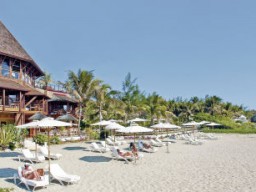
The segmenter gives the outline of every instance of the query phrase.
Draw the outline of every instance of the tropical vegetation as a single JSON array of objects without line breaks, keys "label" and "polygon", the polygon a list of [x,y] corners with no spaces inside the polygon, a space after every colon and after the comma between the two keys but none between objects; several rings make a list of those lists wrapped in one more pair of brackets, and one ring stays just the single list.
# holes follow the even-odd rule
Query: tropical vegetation
[{"label": "tropical vegetation", "polygon": [[160,121],[163,120],[180,125],[185,122],[193,120],[199,121],[201,120],[212,121],[223,125],[222,129],[212,130],[204,129],[204,131],[221,132],[256,132],[254,124],[250,123],[236,123],[233,119],[241,115],[245,115],[249,119],[254,115],[255,111],[247,110],[243,105],[235,105],[229,102],[225,102],[219,97],[215,95],[211,96],[207,94],[203,99],[195,96],[189,99],[184,99],[180,97],[172,99],[165,99],[156,92],[150,93],[146,93],[140,89],[136,78],[133,79],[130,73],[127,74],[122,83],[122,87],[121,91],[113,90],[110,85],[105,84],[103,81],[94,77],[93,71],[80,70],[76,73],[69,70],[67,82],[62,83],[66,90],[75,96],[79,102],[79,109],[78,114],[82,129],[86,127],[88,128],[91,123],[104,119],[120,119],[125,122],[132,118],[139,117],[149,119],[148,126]]}]

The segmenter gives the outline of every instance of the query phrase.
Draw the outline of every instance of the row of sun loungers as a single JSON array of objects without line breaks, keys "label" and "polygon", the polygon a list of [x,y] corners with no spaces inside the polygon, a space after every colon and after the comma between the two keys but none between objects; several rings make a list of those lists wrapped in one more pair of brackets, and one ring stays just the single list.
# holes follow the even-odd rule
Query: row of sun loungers
[{"label": "row of sun loungers", "polygon": [[[22,149],[21,151],[22,153],[23,154],[18,156],[19,161],[23,160],[24,161],[28,161],[33,164],[34,162],[39,163],[45,161],[45,159],[49,157],[48,154],[48,149],[44,146],[40,146],[39,149],[40,153],[33,153],[28,149]],[[50,153],[50,158],[54,160],[60,159],[62,156],[62,154],[56,153]]]}]

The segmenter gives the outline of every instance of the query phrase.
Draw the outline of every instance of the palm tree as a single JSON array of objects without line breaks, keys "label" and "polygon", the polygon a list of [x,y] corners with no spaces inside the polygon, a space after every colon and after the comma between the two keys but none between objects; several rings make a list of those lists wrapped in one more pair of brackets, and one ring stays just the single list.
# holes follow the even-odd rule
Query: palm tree
[{"label": "palm tree", "polygon": [[46,72],[44,72],[44,76],[42,76],[39,80],[39,84],[45,88],[46,90],[48,86],[52,81],[52,77],[50,73]]},{"label": "palm tree", "polygon": [[[102,110],[106,107],[107,103],[109,105],[111,105],[111,103],[115,102],[115,100],[112,96],[118,95],[117,94],[118,92],[114,90],[111,90],[111,87],[109,85],[105,84],[100,84],[102,85],[97,86],[95,90],[94,97],[96,100],[96,104],[99,109],[99,113],[100,119],[101,121],[102,115]],[[107,110],[104,112],[107,113]]]},{"label": "palm tree", "polygon": [[82,109],[83,107],[85,111],[86,110],[86,106],[87,104],[90,100],[93,95],[96,88],[102,81],[97,79],[94,79],[94,76],[92,71],[88,71],[79,69],[76,75],[73,71],[69,71],[68,75],[68,79],[70,83],[75,95],[79,102],[79,123],[78,121],[79,127],[79,131],[80,129],[80,125],[82,114]]},{"label": "palm tree", "polygon": [[129,72],[125,78],[125,80],[123,83],[123,89],[122,87],[123,92],[121,94],[120,99],[124,102],[126,107],[125,108],[126,115],[125,116],[125,123],[129,117],[137,111],[137,109],[139,102],[142,97],[142,94],[140,93],[138,85],[136,84],[136,80],[138,79],[131,79],[131,75]]},{"label": "palm tree", "polygon": [[163,101],[164,101],[162,97],[157,94],[155,93],[157,92],[153,92],[153,94],[149,95],[146,99],[146,106],[147,104],[148,113],[151,119],[150,124],[153,125],[154,118],[157,118],[159,120],[161,116],[165,116],[165,112],[167,108],[165,107],[167,106],[163,105]]}]

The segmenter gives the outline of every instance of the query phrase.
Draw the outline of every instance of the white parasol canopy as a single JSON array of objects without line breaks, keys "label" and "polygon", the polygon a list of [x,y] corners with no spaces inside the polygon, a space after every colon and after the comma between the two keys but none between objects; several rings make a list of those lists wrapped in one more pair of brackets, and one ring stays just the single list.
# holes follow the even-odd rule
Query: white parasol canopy
[{"label": "white parasol canopy", "polygon": [[97,126],[97,125],[100,126],[106,126],[112,123],[110,121],[102,120],[104,121],[100,121],[96,123],[90,125]]},{"label": "white parasol canopy", "polygon": [[144,122],[148,121],[148,120],[140,118],[136,118],[134,119],[128,120],[128,123],[135,122]]},{"label": "white parasol canopy", "polygon": [[201,124],[194,121],[192,121],[187,123],[181,124],[184,126],[189,126],[187,127],[192,126],[197,126],[201,125]]},{"label": "white parasol canopy", "polygon": [[117,130],[117,132],[128,133],[138,133],[151,132],[154,130],[147,128],[137,125],[135,125],[127,127]]},{"label": "white parasol canopy", "polygon": [[157,128],[162,129],[178,129],[182,127],[168,123],[159,123],[157,124],[156,124],[152,126],[150,127],[152,128],[154,128],[159,129]]},{"label": "white parasol canopy", "polygon": [[208,126],[213,127],[217,126],[221,126],[223,125],[216,123],[212,122],[208,124],[205,125]]},{"label": "white parasol canopy", "polygon": [[117,123],[113,122],[109,124],[105,127],[105,129],[112,130],[120,129],[125,128],[125,127]]}]

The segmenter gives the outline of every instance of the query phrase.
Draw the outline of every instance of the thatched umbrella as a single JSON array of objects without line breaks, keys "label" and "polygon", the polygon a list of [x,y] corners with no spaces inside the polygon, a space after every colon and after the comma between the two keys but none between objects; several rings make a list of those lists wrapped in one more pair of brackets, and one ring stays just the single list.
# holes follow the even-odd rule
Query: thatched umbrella
[{"label": "thatched umbrella", "polygon": [[36,113],[27,119],[31,120],[29,121],[41,120],[47,117],[47,116],[39,112]]},{"label": "thatched umbrella", "polygon": [[[59,121],[70,122],[70,123],[74,121],[74,122],[78,122],[78,119],[72,115],[68,113],[67,114],[60,116],[57,118],[55,119]],[[70,131],[69,129],[69,134],[71,134]]]},{"label": "thatched umbrella", "polygon": [[72,115],[70,114],[66,114],[61,116],[60,115],[57,119],[56,117],[56,120],[68,122],[75,121],[76,122],[79,120]]}]

